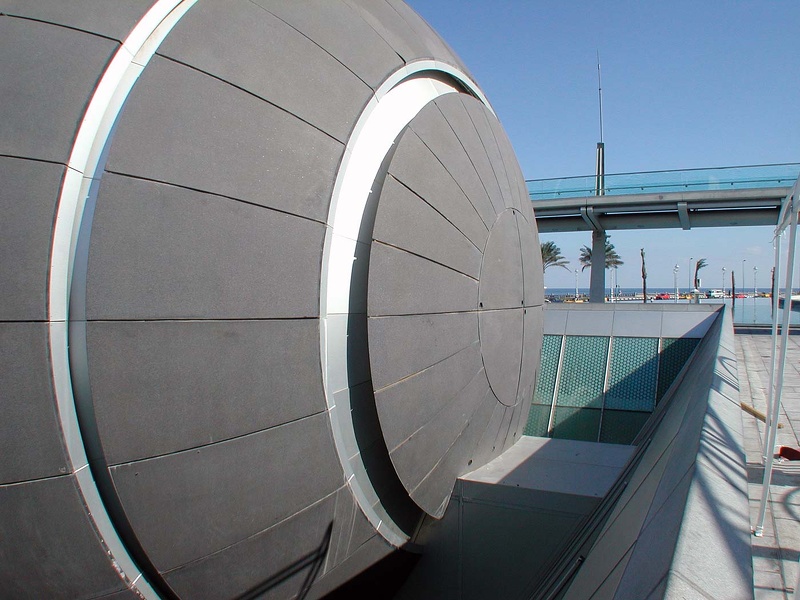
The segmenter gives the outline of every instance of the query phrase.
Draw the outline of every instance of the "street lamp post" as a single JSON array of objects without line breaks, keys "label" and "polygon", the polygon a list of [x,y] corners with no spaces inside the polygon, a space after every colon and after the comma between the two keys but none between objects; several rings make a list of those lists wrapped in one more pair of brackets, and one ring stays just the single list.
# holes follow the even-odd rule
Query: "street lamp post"
[{"label": "street lamp post", "polygon": [[754,277],[754,298],[757,297],[757,277],[758,267],[754,265],[753,269]]},{"label": "street lamp post", "polygon": [[726,293],[725,284],[725,278],[726,268],[722,266],[722,288],[723,298],[724,298]]},{"label": "street lamp post", "polygon": [[677,264],[676,263],[673,269],[674,278],[675,296],[675,303],[678,303],[679,290],[678,289],[678,279],[679,265]]},{"label": "street lamp post", "polygon": [[691,292],[694,286],[693,287],[692,274],[692,266],[693,258],[692,256],[689,260],[688,267],[688,281],[689,279],[688,293],[691,294]]},{"label": "street lamp post", "polygon": [[574,270],[575,276],[575,299],[577,302],[578,298],[578,270],[576,269]]},{"label": "street lamp post", "polygon": [[742,277],[741,288],[743,292],[745,289],[745,265],[746,259],[742,259]]}]

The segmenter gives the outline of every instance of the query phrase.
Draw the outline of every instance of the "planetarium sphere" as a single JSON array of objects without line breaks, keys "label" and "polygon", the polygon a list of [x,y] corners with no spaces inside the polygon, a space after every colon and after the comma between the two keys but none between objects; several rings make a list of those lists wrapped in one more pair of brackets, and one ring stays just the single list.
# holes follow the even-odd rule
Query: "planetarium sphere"
[{"label": "planetarium sphere", "polygon": [[5,398],[0,409],[0,587],[12,597],[163,598],[320,597],[411,540],[421,519],[442,518],[457,478],[498,456],[522,435],[532,396],[542,337],[542,267],[535,221],[521,171],[508,138],[484,94],[454,52],[413,10],[398,0],[314,0],[67,2],[0,2],[0,98],[4,107],[0,153],[2,223],[0,278],[0,380]]}]

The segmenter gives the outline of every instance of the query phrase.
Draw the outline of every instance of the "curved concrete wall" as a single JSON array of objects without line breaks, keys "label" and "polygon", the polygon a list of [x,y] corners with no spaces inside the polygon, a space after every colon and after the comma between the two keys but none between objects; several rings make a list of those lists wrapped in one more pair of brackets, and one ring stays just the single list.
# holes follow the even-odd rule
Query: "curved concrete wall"
[{"label": "curved concrete wall", "polygon": [[520,435],[526,420],[542,337],[542,274],[535,223],[519,166],[493,110],[456,56],[416,14],[401,2],[172,1],[115,2],[0,2],[0,98],[6,110],[0,136],[2,234],[0,274],[0,384],[3,390],[0,438],[0,584],[14,597],[225,597],[323,595],[407,541],[422,515],[442,516],[457,476],[496,457]]}]

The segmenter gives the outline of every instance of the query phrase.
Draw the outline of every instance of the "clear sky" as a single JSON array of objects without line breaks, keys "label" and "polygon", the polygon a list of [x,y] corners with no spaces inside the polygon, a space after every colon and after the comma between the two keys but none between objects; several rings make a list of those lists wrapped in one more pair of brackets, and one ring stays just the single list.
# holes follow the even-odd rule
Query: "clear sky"
[{"label": "clear sky", "polygon": [[[527,179],[593,174],[599,131],[596,57],[599,50],[602,73],[606,173],[793,162],[800,162],[800,56],[795,41],[800,23],[800,3],[796,0],[711,1],[705,0],[578,2],[574,0],[409,0],[409,4],[427,20],[457,52],[488,97],[512,141]],[[706,258],[709,266],[701,272],[704,287],[722,286],[722,267],[736,268],[737,288],[741,285],[743,259],[747,287],[753,286],[753,266],[758,267],[758,287],[768,287],[773,259],[770,227],[614,232],[611,239],[626,265],[619,268],[619,284],[624,287],[641,286],[639,248],[647,249],[648,287],[672,287],[674,264],[679,264],[682,288],[689,284],[688,259]],[[555,240],[574,270],[581,245],[590,245],[590,233],[541,235],[542,241]],[[574,273],[552,267],[545,275],[546,287],[574,287]],[[589,269],[580,275],[580,287],[588,287]]]}]

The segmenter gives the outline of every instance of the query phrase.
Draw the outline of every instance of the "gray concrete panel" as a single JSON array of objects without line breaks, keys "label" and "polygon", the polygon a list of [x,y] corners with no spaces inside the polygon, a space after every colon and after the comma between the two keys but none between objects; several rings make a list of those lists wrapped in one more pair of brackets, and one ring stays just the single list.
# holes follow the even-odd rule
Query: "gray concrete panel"
[{"label": "gray concrete panel", "polygon": [[466,73],[470,74],[450,46],[433,30],[429,24],[404,2],[401,0],[387,0],[387,2],[409,26],[413,31],[416,38],[422,41],[431,56],[444,62],[454,65]]},{"label": "gray concrete panel", "polygon": [[475,374],[471,381],[424,426],[401,445],[389,453],[399,477],[417,505],[431,515],[438,518],[443,515],[456,479],[455,474],[450,473],[449,485],[435,486],[427,486],[417,493],[419,484],[442,460],[448,451],[462,433],[475,409],[486,396],[489,385],[482,371]]},{"label": "gray concrete panel", "polygon": [[[463,144],[443,114],[453,111],[464,111],[459,94],[447,94],[436,99],[421,110],[410,125],[412,129],[443,165],[453,178],[478,212],[487,227],[491,227],[496,218],[495,210],[479,177],[474,165]],[[482,146],[478,151],[483,152]]]},{"label": "gray concrete panel", "polygon": [[3,83],[0,93],[0,103],[4,108],[3,118],[0,122],[0,154],[66,163],[69,157],[74,136],[94,87],[107,62],[118,47],[118,43],[92,35],[61,27],[29,20],[0,16],[0,54],[4,59],[0,65],[0,79]]},{"label": "gray concrete panel", "polygon": [[3,533],[0,548],[0,582],[3,597],[9,598],[90,598],[122,590],[125,586],[97,536],[87,516],[73,476],[63,476],[21,484],[0,486],[0,529]]},{"label": "gray concrete panel", "polygon": [[345,485],[336,492],[335,504],[329,550],[327,554],[327,559],[323,573],[331,571],[347,557],[348,544],[354,518],[354,511],[358,509],[351,492],[349,486]]},{"label": "gray concrete panel", "polygon": [[376,89],[388,75],[402,66],[402,59],[380,35],[373,28],[372,19],[365,20],[369,15],[366,10],[360,10],[349,3],[336,0],[307,0],[303,3],[289,2],[278,0],[252,0],[255,4],[266,9],[318,44],[370,86]]},{"label": "gray concrete panel", "polygon": [[464,105],[480,138],[488,158],[496,180],[500,189],[503,205],[506,209],[516,207],[501,153],[491,125],[489,120],[497,120],[483,104],[476,100],[464,99]]},{"label": "gray concrete panel", "polygon": [[661,322],[663,313],[648,312],[642,311],[619,311],[614,313],[614,319],[612,327],[612,335],[623,337],[661,337]]},{"label": "gray concrete panel", "polygon": [[361,0],[344,0],[344,2],[357,11],[363,20],[371,26],[374,30],[400,57],[406,63],[422,58],[435,58],[432,51],[428,48],[424,40],[418,38],[412,28],[392,6],[387,1]]},{"label": "gray concrete panel", "polygon": [[466,108],[466,104],[481,103],[476,99],[463,94],[459,94],[456,101],[440,105],[442,111],[445,118],[451,126],[465,149],[492,204],[495,213],[500,215],[506,208],[502,197],[502,193],[486,150],[475,126]]},{"label": "gray concrete panel", "polygon": [[321,598],[390,554],[398,550],[387,543],[380,535],[371,538],[357,549],[354,554],[350,556],[341,564],[318,580],[306,596],[306,600],[315,600]]},{"label": "gray concrete panel", "polygon": [[485,310],[490,309],[502,309],[523,307],[524,302],[522,260],[519,234],[517,228],[515,213],[510,210],[500,215],[492,230],[485,248],[480,285],[480,307]]},{"label": "gray concrete panel", "polygon": [[662,337],[682,337],[703,338],[708,331],[712,323],[716,320],[718,313],[692,312],[679,312],[665,311],[662,316]]},{"label": "gray concrete panel", "polygon": [[392,246],[395,246],[449,267],[477,280],[480,276],[482,255],[480,250],[473,244],[446,219],[418,196],[389,175],[385,180],[377,213],[373,235],[374,239]]},{"label": "gray concrete panel", "polygon": [[415,490],[414,496],[421,503],[433,506],[438,502],[444,502],[441,507],[441,511],[446,511],[450,495],[453,491],[455,481],[465,473],[473,469],[475,465],[473,455],[481,435],[491,415],[496,401],[490,393],[486,393],[472,412],[468,417],[466,425],[457,438],[441,459],[419,484]]},{"label": "gray concrete panel", "polygon": [[[494,407],[490,416],[486,423],[481,436],[473,452],[473,468],[477,468],[487,463],[500,453],[497,446],[497,441],[506,412],[512,410],[499,402],[494,394],[490,390],[489,397],[494,403]],[[486,404],[492,404],[488,400]]]},{"label": "gray concrete panel", "polygon": [[107,165],[109,171],[170,183],[239,199],[321,221],[326,220],[335,172],[343,152],[342,144],[296,117],[248,93],[193,69],[156,56],[151,61],[134,88],[127,102],[112,144]]},{"label": "gray concrete panel", "polygon": [[313,366],[319,364],[319,329],[317,320],[282,320],[278,321],[96,322],[87,324],[89,371],[94,408],[108,464],[117,464],[209,444],[282,424],[325,410],[321,373]]},{"label": "gray concrete panel", "polygon": [[370,258],[370,267],[368,291],[368,313],[370,317],[379,316],[471,311],[476,309],[478,301],[478,281],[444,266],[402,250],[379,243],[373,243]]},{"label": "gray concrete panel", "polygon": [[475,209],[451,175],[428,148],[413,131],[407,129],[400,139],[393,159],[389,167],[389,172],[401,182],[408,187],[439,212],[470,240],[478,249],[483,248],[488,236],[488,229]]},{"label": "gray concrete panel", "polygon": [[0,323],[0,388],[2,395],[0,406],[0,458],[0,483],[16,482],[66,473],[69,467],[63,448],[51,380],[48,343],[48,326],[43,323]]},{"label": "gray concrete panel", "polygon": [[479,313],[479,327],[481,342],[481,353],[488,380],[494,393],[500,402],[508,406],[515,406],[519,400],[518,396],[523,348],[523,308],[498,311],[483,311]]},{"label": "gray concrete panel", "polygon": [[61,166],[39,162],[0,157],[0,180],[3,184],[0,194],[0,221],[2,228],[0,239],[0,256],[4,257],[0,263],[0,320],[43,320],[47,318],[47,283],[49,272],[50,245],[55,211],[61,180],[65,169]]},{"label": "gray concrete panel", "polygon": [[47,0],[3,0],[0,9],[4,14],[23,17],[97,34],[120,41],[124,40],[139,20],[153,4],[153,0],[133,0],[122,3],[110,3],[106,0],[61,0],[54,2]]},{"label": "gray concrete panel", "polygon": [[347,555],[349,556],[353,554],[363,545],[378,534],[359,508],[355,509],[349,539]]},{"label": "gray concrete panel", "polygon": [[587,309],[579,310],[571,310],[568,313],[565,335],[604,336],[610,336],[613,328],[614,312],[593,310],[590,304]]},{"label": "gray concrete panel", "polygon": [[441,361],[478,341],[478,321],[476,313],[451,313],[431,315],[416,315],[376,318],[369,319],[368,326],[370,345],[370,358],[374,389],[380,389],[425,369]]},{"label": "gray concrete panel", "polygon": [[498,178],[504,172],[509,188],[509,195],[507,199],[511,206],[521,211],[529,207],[531,203],[528,194],[521,196],[519,182],[524,179],[518,164],[517,159],[510,141],[502,126],[495,116],[486,113],[487,121],[492,132],[502,159],[498,167],[502,167],[503,171],[498,171]]},{"label": "gray concrete panel", "polygon": [[127,515],[143,546],[159,570],[167,571],[220,550],[268,528],[304,509],[339,488],[343,482],[341,467],[336,458],[326,416],[322,414],[224,442],[158,458],[121,465],[111,469],[114,484]]},{"label": "gray concrete panel", "polygon": [[524,218],[522,213],[516,213],[516,220],[519,233],[522,262],[523,291],[525,306],[540,306],[544,304],[543,271],[539,238],[535,228],[535,223],[531,224]]},{"label": "gray concrete panel", "polygon": [[92,231],[87,288],[87,319],[205,318],[281,318],[317,316],[319,311],[319,274],[324,225],[228,199],[163,184],[106,174],[101,185]]},{"label": "gray concrete panel", "polygon": [[446,404],[454,399],[482,368],[479,344],[474,344],[423,371],[376,392],[375,401],[381,424],[381,429],[388,448],[392,450],[409,438],[413,433],[430,422],[443,408]]},{"label": "gray concrete panel", "polygon": [[564,310],[553,310],[550,305],[545,305],[543,309],[543,335],[565,335],[566,329],[567,319],[569,312]]},{"label": "gray concrete panel", "polygon": [[355,121],[372,92],[370,88],[322,47],[263,8],[254,4],[228,0],[214,3],[198,3],[177,25],[159,49],[159,53],[213,75],[244,89],[319,128],[341,142],[346,142]]},{"label": "gray concrete panel", "polygon": [[210,599],[249,597],[268,598],[289,598],[299,595],[324,572],[322,568],[330,550],[331,534],[334,523],[335,495],[331,495],[297,514],[228,548],[165,574],[165,579],[181,598]]}]

